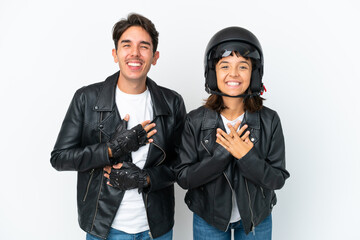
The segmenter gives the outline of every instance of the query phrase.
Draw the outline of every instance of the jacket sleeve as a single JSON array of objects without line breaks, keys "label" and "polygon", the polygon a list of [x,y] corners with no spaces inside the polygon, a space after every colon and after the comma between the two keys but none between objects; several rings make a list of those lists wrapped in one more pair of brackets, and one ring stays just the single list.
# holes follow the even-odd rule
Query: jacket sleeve
[{"label": "jacket sleeve", "polygon": [[178,147],[180,140],[181,133],[183,129],[186,113],[185,106],[183,100],[179,95],[179,101],[175,109],[175,122],[173,130],[174,131],[172,135],[174,143],[167,143],[169,144],[173,144],[172,148],[167,154],[166,160],[161,165],[146,169],[149,175],[150,179],[150,187],[146,192],[156,191],[157,190],[162,189],[171,185],[175,182],[175,178],[174,174],[171,170],[171,166],[175,160],[177,155],[176,150]]},{"label": "jacket sleeve", "polygon": [[283,133],[279,116],[275,113],[271,123],[271,135],[269,139],[270,141],[269,148],[266,156],[261,156],[254,146],[245,156],[241,158],[236,160],[236,166],[239,170],[242,175],[246,178],[258,185],[268,189],[274,190],[282,188],[285,183],[285,181],[290,175],[285,168],[285,146]]},{"label": "jacket sleeve", "polygon": [[174,166],[174,170],[176,174],[178,184],[184,189],[193,189],[205,184],[215,179],[221,175],[233,158],[225,148],[216,143],[217,146],[212,155],[208,152],[200,157],[197,148],[200,143],[196,141],[196,131],[200,131],[200,127],[195,129],[192,124],[191,119],[187,118],[182,135],[180,148],[179,149],[177,162]]},{"label": "jacket sleeve", "polygon": [[76,92],[68,109],[55,145],[53,150],[51,153],[51,157],[50,162],[55,169],[61,171],[71,170],[80,171],[86,171],[91,169],[105,166],[110,164],[107,151],[107,147],[105,143],[99,143],[85,146],[82,142],[82,133],[84,125],[84,107],[85,97],[81,89]]}]

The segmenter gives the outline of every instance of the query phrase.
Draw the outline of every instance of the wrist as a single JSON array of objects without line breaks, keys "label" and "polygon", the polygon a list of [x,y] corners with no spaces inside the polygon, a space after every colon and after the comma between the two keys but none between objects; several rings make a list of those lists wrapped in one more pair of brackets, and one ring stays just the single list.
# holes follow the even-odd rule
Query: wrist
[{"label": "wrist", "polygon": [[110,147],[108,147],[108,154],[109,158],[112,158],[113,157],[112,152]]}]

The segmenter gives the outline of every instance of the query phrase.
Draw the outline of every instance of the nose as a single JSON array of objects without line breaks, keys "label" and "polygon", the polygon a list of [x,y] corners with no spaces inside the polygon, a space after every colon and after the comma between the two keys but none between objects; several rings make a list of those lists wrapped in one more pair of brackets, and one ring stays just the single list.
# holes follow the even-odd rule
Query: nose
[{"label": "nose", "polygon": [[133,46],[131,50],[131,55],[137,57],[141,54],[140,53],[138,46]]},{"label": "nose", "polygon": [[238,77],[239,76],[239,72],[237,68],[235,67],[231,67],[229,74],[231,77]]}]

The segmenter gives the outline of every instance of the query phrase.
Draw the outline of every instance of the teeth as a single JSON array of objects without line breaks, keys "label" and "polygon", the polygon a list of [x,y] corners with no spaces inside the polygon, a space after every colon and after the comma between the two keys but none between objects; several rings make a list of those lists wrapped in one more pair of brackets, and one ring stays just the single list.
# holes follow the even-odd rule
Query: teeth
[{"label": "teeth", "polygon": [[240,85],[240,83],[238,82],[227,82],[227,85],[234,86]]},{"label": "teeth", "polygon": [[128,63],[129,66],[133,66],[136,67],[142,65],[139,63]]}]

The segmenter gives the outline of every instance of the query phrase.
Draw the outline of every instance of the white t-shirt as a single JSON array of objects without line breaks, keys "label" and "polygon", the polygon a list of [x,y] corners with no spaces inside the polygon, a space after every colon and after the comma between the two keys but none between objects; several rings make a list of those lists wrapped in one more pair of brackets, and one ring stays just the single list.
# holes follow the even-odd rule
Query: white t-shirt
[{"label": "white t-shirt", "polygon": [[[236,199],[235,193],[233,190],[232,195],[232,211],[230,221],[230,223],[236,222],[240,220],[241,219],[237,204]],[[229,123],[233,126],[235,125],[237,121],[242,121],[244,117],[244,113],[237,118],[236,119],[231,121],[227,119],[222,115],[221,116],[221,117],[227,133],[229,134],[230,132],[230,130],[227,125]],[[237,130],[239,130],[238,128]]]},{"label": "white t-shirt", "polygon": [[[138,193],[138,189],[126,190],[122,201],[112,224],[112,228],[131,234],[133,234],[145,231],[149,229],[146,212],[142,195]],[[122,119],[124,118],[127,113],[130,117],[127,128],[129,129],[146,120],[153,120],[153,106],[150,93],[148,89],[144,92],[140,94],[127,94],[123,92],[117,87],[116,92],[116,104]],[[142,169],[145,164],[149,148],[149,144],[141,147],[136,151],[131,153],[133,163]]]}]

